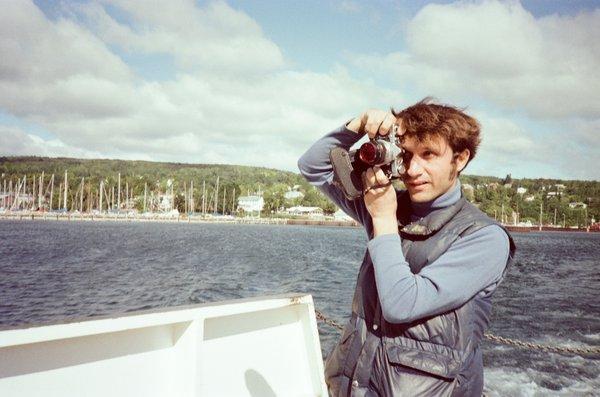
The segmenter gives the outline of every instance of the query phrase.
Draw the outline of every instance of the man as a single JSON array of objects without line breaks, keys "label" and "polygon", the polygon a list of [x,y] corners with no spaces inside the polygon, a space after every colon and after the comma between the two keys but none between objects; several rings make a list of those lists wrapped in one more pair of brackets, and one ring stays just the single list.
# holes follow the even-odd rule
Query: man
[{"label": "man", "polygon": [[[426,99],[398,113],[371,109],[320,139],[300,158],[298,165],[302,174],[312,184],[318,187],[342,209],[365,227],[369,240],[366,253],[358,275],[351,316],[338,343],[326,359],[325,376],[331,396],[481,396],[483,388],[483,367],[480,343],[489,322],[492,294],[502,280],[516,249],[508,232],[463,198],[458,176],[475,154],[480,141],[480,129],[477,121],[456,108],[437,104]],[[348,149],[364,135],[386,134],[396,125],[402,137],[406,170],[402,177],[406,190],[396,191],[378,167],[369,168],[363,175],[365,191],[363,197],[350,201],[333,182],[333,173],[329,158],[330,149],[338,145]]]}]

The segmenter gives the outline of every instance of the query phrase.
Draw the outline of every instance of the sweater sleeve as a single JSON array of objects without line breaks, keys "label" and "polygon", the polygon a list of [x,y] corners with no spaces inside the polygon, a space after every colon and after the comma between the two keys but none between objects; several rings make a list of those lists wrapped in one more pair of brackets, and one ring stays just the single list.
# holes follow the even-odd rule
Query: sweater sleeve
[{"label": "sweater sleeve", "polygon": [[509,253],[509,240],[505,232],[495,224],[483,228],[454,242],[447,251],[436,260],[425,267],[417,274],[413,274],[403,254],[400,235],[396,234],[381,235],[369,241],[368,248],[374,267],[376,285],[384,318],[390,323],[405,323],[447,311],[459,307],[481,291],[491,293],[502,280]]},{"label": "sweater sleeve", "polygon": [[354,144],[360,140],[364,134],[358,134],[347,129],[344,125],[322,137],[316,142],[302,155],[298,161],[298,167],[302,175],[307,179],[309,183],[317,187],[339,207],[347,214],[358,222],[364,225],[367,220],[370,216],[367,210],[362,197],[352,200],[348,200],[343,193],[342,190],[333,184],[333,169],[329,155],[331,149],[335,147],[342,147],[348,150]]}]

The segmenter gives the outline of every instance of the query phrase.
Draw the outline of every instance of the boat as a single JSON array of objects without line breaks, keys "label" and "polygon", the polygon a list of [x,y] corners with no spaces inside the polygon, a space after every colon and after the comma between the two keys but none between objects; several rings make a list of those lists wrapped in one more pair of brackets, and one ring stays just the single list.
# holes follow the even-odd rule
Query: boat
[{"label": "boat", "polygon": [[285,294],[134,312],[121,315],[97,317],[65,323],[23,327],[0,330],[0,397],[16,396],[230,396],[327,396],[322,357],[312,296],[304,294]]}]

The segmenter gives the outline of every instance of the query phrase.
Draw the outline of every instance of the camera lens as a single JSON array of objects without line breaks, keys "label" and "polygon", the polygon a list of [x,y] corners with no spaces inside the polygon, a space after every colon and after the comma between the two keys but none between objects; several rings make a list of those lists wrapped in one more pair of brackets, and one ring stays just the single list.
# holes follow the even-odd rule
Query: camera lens
[{"label": "camera lens", "polygon": [[359,156],[362,161],[370,165],[374,165],[378,163],[377,162],[379,155],[379,151],[377,145],[371,142],[366,142],[360,147],[359,152]]}]

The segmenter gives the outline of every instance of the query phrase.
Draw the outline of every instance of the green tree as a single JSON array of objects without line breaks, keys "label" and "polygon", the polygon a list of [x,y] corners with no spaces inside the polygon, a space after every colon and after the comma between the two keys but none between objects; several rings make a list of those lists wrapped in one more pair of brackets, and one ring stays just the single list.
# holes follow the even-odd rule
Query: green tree
[{"label": "green tree", "polygon": [[269,214],[277,212],[280,208],[284,207],[285,202],[284,193],[288,190],[288,186],[282,183],[278,183],[271,186],[264,191],[263,195],[264,205],[263,212]]}]

